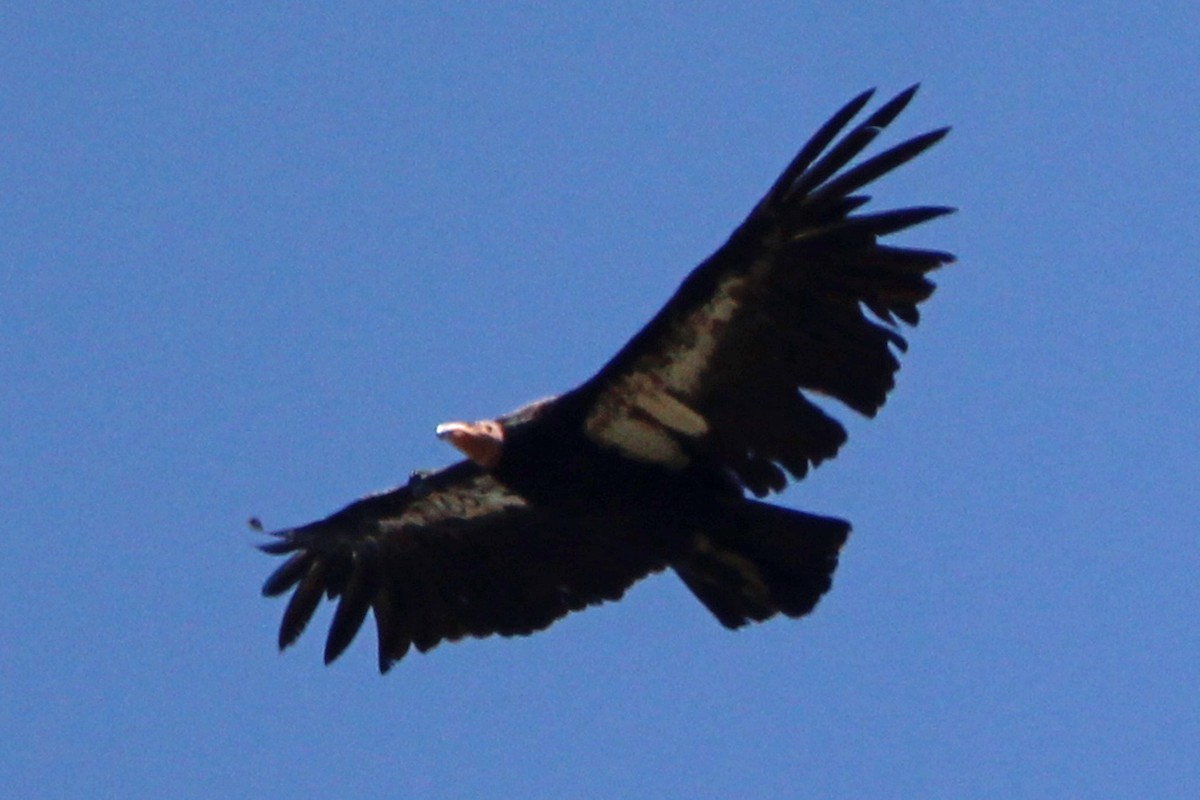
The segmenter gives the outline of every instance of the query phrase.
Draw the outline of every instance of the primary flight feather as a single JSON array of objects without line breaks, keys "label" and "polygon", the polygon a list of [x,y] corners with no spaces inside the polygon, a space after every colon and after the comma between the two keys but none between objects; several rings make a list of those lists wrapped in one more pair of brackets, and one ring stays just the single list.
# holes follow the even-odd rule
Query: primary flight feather
[{"label": "primary flight feather", "polygon": [[618,597],[645,575],[670,567],[723,625],[732,628],[777,615],[803,616],[827,590],[850,524],[750,499],[778,491],[839,450],[847,435],[842,425],[806,397],[806,392],[824,394],[869,417],[878,411],[891,388],[906,343],[896,328],[919,321],[917,306],[934,291],[926,273],[954,260],[947,252],[882,245],[880,238],[951,212],[939,205],[857,214],[869,199],[857,190],[923,152],[947,134],[944,128],[916,137],[848,167],[912,99],[916,86],[901,93],[838,138],[873,95],[865,91],[837,112],[805,145],[727,242],[690,274],[660,312],[587,382],[570,391],[492,420],[440,424],[436,432],[468,457],[439,471],[414,473],[404,486],[362,499],[318,522],[275,532],[263,551],[289,557],[262,586],[268,597],[292,592],[279,630],[279,647],[287,647],[302,633],[323,596],[338,600],[324,649],[326,664],[342,654],[371,612],[377,628],[379,669],[384,673],[413,647],[420,651],[467,636],[524,635],[544,628],[569,612]]}]

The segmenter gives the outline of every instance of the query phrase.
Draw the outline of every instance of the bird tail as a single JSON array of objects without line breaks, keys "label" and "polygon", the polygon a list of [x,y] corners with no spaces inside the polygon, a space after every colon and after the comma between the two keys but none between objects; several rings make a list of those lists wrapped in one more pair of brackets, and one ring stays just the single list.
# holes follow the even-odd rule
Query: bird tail
[{"label": "bird tail", "polygon": [[672,566],[685,584],[724,626],[735,629],[751,621],[763,621],[779,613],[795,618],[808,614],[831,585],[831,577],[837,565],[838,554],[851,528],[848,522],[749,500],[724,507],[702,531],[695,534],[690,551]]}]

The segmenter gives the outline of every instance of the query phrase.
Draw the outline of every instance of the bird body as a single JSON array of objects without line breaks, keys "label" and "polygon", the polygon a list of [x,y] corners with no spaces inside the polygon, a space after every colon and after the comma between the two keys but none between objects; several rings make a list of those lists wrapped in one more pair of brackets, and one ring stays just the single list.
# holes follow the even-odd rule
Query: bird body
[{"label": "bird body", "polygon": [[379,636],[379,667],[384,672],[412,646],[421,651],[464,636],[529,634],[586,605],[618,598],[643,576],[670,566],[723,625],[733,628],[782,613],[796,618],[809,612],[827,590],[850,524],[748,498],[780,490],[838,451],[846,430],[805,394],[828,395],[863,415],[874,416],[890,391],[905,341],[896,330],[898,321],[917,324],[917,306],[934,291],[925,273],[953,260],[947,252],[885,246],[878,239],[951,211],[938,205],[856,215],[869,198],[854,192],[932,146],[947,130],[927,133],[845,168],[912,99],[915,86],[885,104],[835,142],[839,133],[869,100],[870,91],[853,99],[816,132],[726,244],[690,273],[663,309],[590,379],[572,390],[489,421],[443,423],[436,431],[468,458],[436,472],[417,473],[402,487],[357,501],[323,520],[279,532],[262,550],[291,556],[263,585],[267,596],[293,591],[280,628],[281,649],[299,637],[322,597],[340,598],[326,643],[326,663],[339,656],[372,611]]}]

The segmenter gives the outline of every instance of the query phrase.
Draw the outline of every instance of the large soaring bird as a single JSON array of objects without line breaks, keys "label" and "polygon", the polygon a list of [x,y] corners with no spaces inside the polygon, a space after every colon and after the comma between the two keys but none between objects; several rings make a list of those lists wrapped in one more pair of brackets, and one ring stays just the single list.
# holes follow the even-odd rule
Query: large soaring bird
[{"label": "large soaring bird", "polygon": [[371,610],[377,627],[379,667],[382,673],[414,647],[420,651],[467,636],[530,635],[576,609],[620,598],[631,583],[669,566],[723,625],[733,628],[781,614],[796,618],[809,613],[827,590],[850,524],[750,499],[777,491],[838,451],[847,433],[805,394],[823,394],[872,417],[886,400],[905,344],[896,322],[918,323],[918,305],[934,291],[926,273],[954,259],[948,252],[883,245],[880,238],[950,212],[939,205],[859,214],[869,198],[858,190],[941,140],[947,129],[931,131],[848,167],[913,98],[914,85],[837,138],[870,99],[871,91],[852,99],[815,133],[725,244],[689,274],[663,309],[592,377],[575,389],[492,420],[438,425],[437,432],[468,458],[438,471],[414,473],[404,486],[364,498],[320,521],[276,532],[263,551],[291,556],[264,582],[265,596],[293,591],[278,634],[281,649],[299,637],[324,595],[339,599],[325,646],[326,664],[341,655]]}]

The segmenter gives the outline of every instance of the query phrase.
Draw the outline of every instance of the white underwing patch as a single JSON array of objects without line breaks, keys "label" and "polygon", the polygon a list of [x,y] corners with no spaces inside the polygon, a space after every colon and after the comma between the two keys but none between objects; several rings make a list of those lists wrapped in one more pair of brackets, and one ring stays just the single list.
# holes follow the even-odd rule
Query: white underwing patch
[{"label": "white underwing patch", "polygon": [[667,428],[689,437],[700,437],[709,430],[709,424],[705,418],[682,402],[664,392],[645,392],[635,394],[633,401],[640,409]]},{"label": "white underwing patch", "polygon": [[771,262],[766,259],[757,262],[747,271],[724,279],[707,302],[674,322],[662,340],[634,362],[630,371],[620,377],[602,395],[586,421],[585,430],[594,441],[614,447],[630,458],[678,467],[688,464],[688,459],[676,439],[676,435],[697,438],[710,432],[710,423],[690,405],[702,388],[706,373],[722,339],[722,331],[743,310],[747,293],[771,269]]},{"label": "white underwing patch", "polygon": [[504,509],[527,506],[527,502],[519,495],[512,492],[489,475],[484,474],[460,485],[438,489],[425,496],[413,501],[396,523],[401,526],[418,521],[426,524],[432,520],[451,518],[468,519],[495,513]]},{"label": "white underwing patch", "polygon": [[602,426],[591,426],[590,421],[586,431],[595,440],[613,447],[627,457],[640,462],[653,463],[676,469],[686,466],[689,460],[672,435],[654,422],[619,413]]},{"label": "white underwing patch", "polygon": [[742,308],[746,286],[763,265],[757,264],[749,273],[728,279],[721,283],[710,300],[674,325],[668,338],[654,353],[648,354],[634,364],[634,372],[650,372],[662,381],[663,386],[679,397],[687,398],[694,395],[719,343],[721,331]]}]

